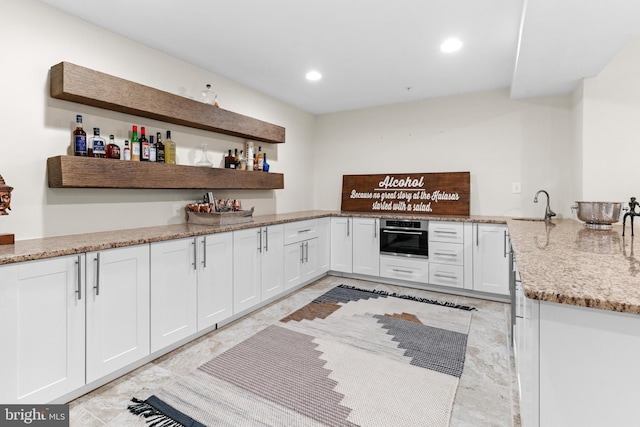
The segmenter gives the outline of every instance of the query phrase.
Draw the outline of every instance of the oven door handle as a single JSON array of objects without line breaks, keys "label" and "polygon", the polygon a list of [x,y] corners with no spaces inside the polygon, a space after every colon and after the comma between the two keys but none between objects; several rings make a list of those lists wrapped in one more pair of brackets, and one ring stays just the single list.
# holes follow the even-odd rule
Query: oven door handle
[{"label": "oven door handle", "polygon": [[412,232],[408,231],[392,230],[383,229],[382,231],[383,233],[396,234],[402,234],[417,235],[421,235],[424,233],[422,232]]}]

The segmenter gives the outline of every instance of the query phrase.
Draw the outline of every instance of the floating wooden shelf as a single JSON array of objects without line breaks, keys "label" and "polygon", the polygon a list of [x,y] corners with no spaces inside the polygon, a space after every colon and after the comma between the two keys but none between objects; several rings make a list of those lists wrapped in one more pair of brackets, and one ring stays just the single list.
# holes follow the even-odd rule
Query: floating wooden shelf
[{"label": "floating wooden shelf", "polygon": [[50,188],[119,188],[142,189],[284,189],[284,175],[278,173],[264,172],[165,164],[149,162],[142,162],[70,156],[58,156],[47,159],[48,184]]},{"label": "floating wooden shelf", "polygon": [[258,141],[273,143],[285,143],[285,128],[177,95],[106,74],[67,62],[62,62],[50,68],[50,91],[51,97],[115,111],[153,119],[175,124]]}]

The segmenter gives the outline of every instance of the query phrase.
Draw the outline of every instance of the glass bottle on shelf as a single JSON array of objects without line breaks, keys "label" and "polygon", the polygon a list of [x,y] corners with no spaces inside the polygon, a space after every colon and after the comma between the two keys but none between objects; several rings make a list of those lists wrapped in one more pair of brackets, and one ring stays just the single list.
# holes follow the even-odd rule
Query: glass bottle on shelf
[{"label": "glass bottle on shelf", "polygon": [[162,142],[161,132],[157,132],[156,137],[156,162],[160,163],[164,163],[165,161],[165,148],[163,143]]},{"label": "glass bottle on shelf", "polygon": [[137,126],[133,124],[132,131],[130,144],[131,146],[131,160],[134,161],[140,161],[140,143],[138,139],[137,132]]},{"label": "glass bottle on shelf", "polygon": [[225,167],[226,168],[235,169],[234,156],[232,155],[232,151],[230,148],[228,151],[228,155],[224,157]]},{"label": "glass bottle on shelf", "polygon": [[166,134],[166,138],[164,143],[165,149],[165,163],[170,164],[176,164],[176,146],[175,142],[171,138],[171,131],[167,129]]},{"label": "glass bottle on shelf", "polygon": [[201,155],[200,159],[196,164],[196,166],[205,167],[209,167],[209,168],[213,167],[213,163],[210,162],[207,156],[207,145],[208,144],[205,143],[201,144]]},{"label": "glass bottle on shelf", "polygon": [[157,160],[157,149],[156,145],[154,141],[154,136],[150,134],[149,139],[149,161],[152,162],[156,162]]},{"label": "glass bottle on shelf", "polygon": [[128,139],[124,141],[123,156],[123,160],[130,161],[131,159],[131,152]]},{"label": "glass bottle on shelf", "polygon": [[263,169],[263,165],[264,159],[263,154],[261,148],[261,146],[259,146],[259,148],[257,156],[257,169],[258,171],[262,171]]},{"label": "glass bottle on shelf", "polygon": [[120,147],[115,143],[115,139],[114,135],[110,135],[109,138],[109,144],[107,145],[106,152],[106,156],[107,158],[116,159],[120,159],[121,155],[120,151]]},{"label": "glass bottle on shelf", "polygon": [[267,156],[266,151],[263,155],[263,171],[265,172],[269,172],[269,171],[270,166],[267,161]]},{"label": "glass bottle on shelf", "polygon": [[204,103],[216,106],[217,108],[217,96],[213,90],[211,89],[211,85],[207,84],[205,90],[201,91],[201,101]]},{"label": "glass bottle on shelf", "polygon": [[94,135],[91,139],[89,144],[89,148],[92,152],[92,157],[105,158],[106,156],[106,144],[104,139],[100,135],[100,128],[93,128]]},{"label": "glass bottle on shelf", "polygon": [[73,148],[75,156],[87,156],[87,146],[86,133],[83,129],[82,119],[82,115],[76,115],[76,127],[73,133]]},{"label": "glass bottle on shelf", "polygon": [[141,127],[141,135],[139,139],[140,145],[140,160],[143,161],[149,161],[150,159],[150,148],[149,141],[146,137],[146,131],[145,126]]}]

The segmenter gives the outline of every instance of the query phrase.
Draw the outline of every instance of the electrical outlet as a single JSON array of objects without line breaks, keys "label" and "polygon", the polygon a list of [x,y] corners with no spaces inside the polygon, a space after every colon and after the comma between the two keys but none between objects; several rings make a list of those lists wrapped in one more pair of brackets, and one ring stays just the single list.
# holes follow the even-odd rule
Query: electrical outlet
[{"label": "electrical outlet", "polygon": [[516,194],[520,194],[521,192],[521,183],[517,182],[516,183],[512,183],[512,193]]}]

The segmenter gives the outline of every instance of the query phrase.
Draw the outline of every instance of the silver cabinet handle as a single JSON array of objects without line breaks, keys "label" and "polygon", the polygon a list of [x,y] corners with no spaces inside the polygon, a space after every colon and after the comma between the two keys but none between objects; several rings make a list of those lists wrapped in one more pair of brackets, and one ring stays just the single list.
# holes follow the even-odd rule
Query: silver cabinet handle
[{"label": "silver cabinet handle", "polygon": [[379,227],[378,223],[378,219],[375,219],[374,222],[374,240],[378,238],[377,233]]},{"label": "silver cabinet handle", "polygon": [[347,237],[351,236],[350,235],[350,220],[351,219],[347,218]]},{"label": "silver cabinet handle", "polygon": [[207,268],[207,236],[205,235],[203,239],[203,258],[202,260],[203,268]]},{"label": "silver cabinet handle", "polygon": [[193,238],[192,243],[191,243],[193,247],[193,260],[192,265],[194,270],[197,270],[197,255],[196,238]]},{"label": "silver cabinet handle", "polygon": [[259,236],[258,248],[258,252],[261,253],[262,251],[262,228],[259,228],[257,232]]},{"label": "silver cabinet handle", "polygon": [[440,230],[436,229],[435,228],[434,233],[447,234],[456,235],[457,233],[456,231]]},{"label": "silver cabinet handle", "polygon": [[455,253],[450,253],[438,252],[434,252],[434,255],[441,256],[457,257],[457,254]]},{"label": "silver cabinet handle", "polygon": [[99,291],[100,271],[100,254],[99,251],[96,255],[96,258],[94,258],[94,261],[96,261],[96,279],[94,288],[95,290],[95,295],[97,296],[99,295]]},{"label": "silver cabinet handle", "polygon": [[298,231],[299,234],[302,233],[310,232],[311,231],[310,227],[309,229],[305,229],[301,230]]},{"label": "silver cabinet handle", "polygon": [[76,292],[78,296],[78,300],[82,300],[82,285],[81,274],[82,270],[81,263],[81,256],[79,255],[78,254],[76,262],[77,266],[77,288]]},{"label": "silver cabinet handle", "polygon": [[476,246],[479,246],[479,224],[475,224],[476,226]]},{"label": "silver cabinet handle", "polygon": [[443,278],[454,280],[457,280],[457,276],[453,275],[449,275],[440,273],[434,273],[434,277]]},{"label": "silver cabinet handle", "polygon": [[304,242],[305,248],[305,262],[308,262],[308,242]]},{"label": "silver cabinet handle", "polygon": [[386,229],[382,231],[383,233],[396,234],[418,235],[422,235],[424,233],[420,232],[401,231],[399,230],[386,230]]},{"label": "silver cabinet handle", "polygon": [[264,248],[265,252],[268,252],[268,227],[265,227],[264,231],[265,235],[265,243]]},{"label": "silver cabinet handle", "polygon": [[300,243],[300,262],[301,264],[304,263],[304,244],[302,243]]},{"label": "silver cabinet handle", "polygon": [[397,269],[393,268],[395,269],[392,269],[392,271],[397,272],[403,273],[412,274],[413,272],[409,270]]}]

